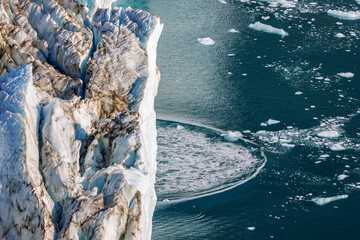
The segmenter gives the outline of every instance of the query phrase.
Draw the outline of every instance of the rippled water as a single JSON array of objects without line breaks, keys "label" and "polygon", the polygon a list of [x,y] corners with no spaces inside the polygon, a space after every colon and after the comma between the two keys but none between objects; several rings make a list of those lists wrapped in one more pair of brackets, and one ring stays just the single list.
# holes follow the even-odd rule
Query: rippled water
[{"label": "rippled water", "polygon": [[[358,239],[360,235],[360,163],[360,94],[360,20],[349,21],[336,18],[327,14],[328,10],[359,11],[360,5],[354,0],[269,0],[255,1],[241,0],[235,1],[219,0],[146,0],[133,2],[129,0],[121,3],[150,11],[161,16],[165,25],[158,49],[158,62],[162,77],[155,108],[160,119],[171,120],[158,122],[159,141],[159,170],[157,188],[159,199],[153,222],[153,239]],[[288,36],[281,36],[252,30],[248,26],[256,21],[286,31]],[[241,134],[256,145],[241,140],[230,142]],[[267,159],[265,167],[260,166],[264,162],[258,153],[261,148]],[[243,183],[231,189],[226,188],[236,183]],[[229,189],[212,195],[219,188]],[[223,137],[229,131],[234,133]],[[258,175],[255,169],[261,169]]]}]

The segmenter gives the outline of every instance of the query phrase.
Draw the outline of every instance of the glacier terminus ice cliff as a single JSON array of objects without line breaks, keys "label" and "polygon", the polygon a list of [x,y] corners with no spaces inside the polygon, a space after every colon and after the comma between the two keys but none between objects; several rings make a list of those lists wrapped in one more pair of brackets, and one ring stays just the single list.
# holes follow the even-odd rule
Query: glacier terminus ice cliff
[{"label": "glacier terminus ice cliff", "polygon": [[156,169],[156,129],[154,103],[160,77],[156,62],[156,48],[163,26],[160,22],[160,18],[145,11],[112,7],[112,1],[81,0],[0,0],[0,195],[0,239],[151,239],[152,217],[156,202],[154,186]]}]

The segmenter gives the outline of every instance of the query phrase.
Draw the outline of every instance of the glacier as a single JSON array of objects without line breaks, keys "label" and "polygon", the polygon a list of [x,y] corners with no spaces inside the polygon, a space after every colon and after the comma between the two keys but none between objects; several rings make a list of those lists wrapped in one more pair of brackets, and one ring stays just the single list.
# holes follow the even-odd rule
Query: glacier
[{"label": "glacier", "polygon": [[145,11],[112,7],[114,1],[104,0],[75,1],[71,0],[0,0],[0,11],[0,195],[0,235],[2,239],[151,239],[152,217],[157,198],[154,190],[156,167],[156,115],[154,109],[154,102],[161,74],[156,64],[156,47],[163,28],[160,18]]}]

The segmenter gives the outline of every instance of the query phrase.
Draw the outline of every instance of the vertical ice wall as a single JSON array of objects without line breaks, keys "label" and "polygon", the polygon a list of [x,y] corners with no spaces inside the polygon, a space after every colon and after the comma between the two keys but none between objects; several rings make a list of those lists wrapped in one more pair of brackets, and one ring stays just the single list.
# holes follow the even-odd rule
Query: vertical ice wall
[{"label": "vertical ice wall", "polygon": [[156,132],[154,102],[160,77],[156,64],[156,47],[163,27],[159,18],[144,11],[118,8],[110,9],[107,3],[94,7],[91,15],[87,7],[71,0],[45,0],[33,2],[27,0],[13,1],[2,0],[0,7],[0,75],[7,75],[0,79],[1,89],[0,107],[8,111],[2,111],[0,117],[1,148],[0,161],[0,190],[4,197],[0,206],[7,215],[0,217],[0,234],[2,238],[29,239],[151,239],[151,221],[156,201],[154,187],[156,167]]}]

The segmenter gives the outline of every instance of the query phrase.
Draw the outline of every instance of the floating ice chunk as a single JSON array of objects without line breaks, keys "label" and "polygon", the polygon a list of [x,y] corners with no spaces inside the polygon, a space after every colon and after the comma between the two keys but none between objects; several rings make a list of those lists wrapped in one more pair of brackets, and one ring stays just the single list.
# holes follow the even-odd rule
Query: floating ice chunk
[{"label": "floating ice chunk", "polygon": [[345,38],[345,35],[341,33],[338,33],[334,35],[335,37],[340,38]]},{"label": "floating ice chunk", "polygon": [[264,24],[260,22],[257,22],[253,24],[248,25],[250,26],[248,27],[254,30],[260,31],[272,34],[276,34],[282,36],[282,37],[289,36],[289,34],[285,31],[282,29],[275,28],[269,25]]},{"label": "floating ice chunk", "polygon": [[235,54],[228,54],[228,56],[235,56]]},{"label": "floating ice chunk", "polygon": [[348,195],[337,195],[339,196],[328,197],[324,198],[318,197],[311,200],[312,201],[317,204],[317,205],[322,206],[334,201],[348,198]]},{"label": "floating ice chunk", "polygon": [[318,156],[321,158],[326,158],[330,156],[331,155],[325,154]]},{"label": "floating ice chunk", "polygon": [[341,181],[350,176],[343,174],[341,174],[337,176],[337,180]]},{"label": "floating ice chunk", "polygon": [[241,132],[233,131],[235,132],[231,131],[227,131],[227,133],[222,135],[226,140],[231,141],[236,141],[243,137],[242,133]]},{"label": "floating ice chunk", "polygon": [[267,124],[265,123],[261,123],[260,126],[267,126]]},{"label": "floating ice chunk", "polygon": [[266,124],[271,125],[277,124],[281,122],[280,121],[271,119],[270,118],[267,122],[266,120]]},{"label": "floating ice chunk", "polygon": [[281,145],[285,147],[293,148],[297,145],[293,144],[292,144],[281,142]]},{"label": "floating ice chunk", "polygon": [[255,229],[255,227],[248,227],[246,228],[250,231],[254,231]]},{"label": "floating ice chunk", "polygon": [[239,31],[235,29],[231,29],[227,31],[230,33],[239,33]]},{"label": "floating ice chunk", "polygon": [[341,73],[337,73],[338,76],[345,78],[353,78],[354,76],[354,74],[350,72],[345,72]]},{"label": "floating ice chunk", "polygon": [[330,131],[324,131],[317,134],[319,137],[328,138],[334,138],[339,137],[339,133],[338,132],[333,130],[328,130]]},{"label": "floating ice chunk", "polygon": [[297,91],[296,93],[295,91],[295,95],[302,95],[304,93],[300,91]]},{"label": "floating ice chunk", "polygon": [[184,129],[184,127],[180,125],[176,125],[178,126],[176,127],[179,131],[180,130]]},{"label": "floating ice chunk", "polygon": [[214,45],[215,43],[215,41],[209,37],[205,37],[207,38],[198,38],[197,40],[200,44],[207,45]]},{"label": "floating ice chunk", "polygon": [[218,0],[218,2],[223,4],[227,4],[227,2],[223,0]]},{"label": "floating ice chunk", "polygon": [[333,145],[329,148],[333,151],[341,151],[345,150],[345,146],[344,148],[343,146],[339,144],[335,144]]},{"label": "floating ice chunk", "polygon": [[346,12],[337,10],[328,10],[327,13],[328,15],[339,19],[346,20],[359,20],[360,18],[360,12],[358,11],[350,11]]},{"label": "floating ice chunk", "polygon": [[270,16],[262,16],[261,18],[266,21],[266,20],[270,19]]}]

